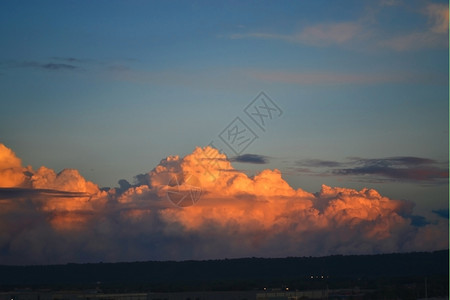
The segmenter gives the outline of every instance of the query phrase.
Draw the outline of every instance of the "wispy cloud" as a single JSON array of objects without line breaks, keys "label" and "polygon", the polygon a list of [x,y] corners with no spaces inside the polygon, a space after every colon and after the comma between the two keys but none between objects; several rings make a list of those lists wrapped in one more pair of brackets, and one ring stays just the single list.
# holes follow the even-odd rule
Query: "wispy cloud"
[{"label": "wispy cloud", "polygon": [[327,46],[335,44],[340,45],[348,42],[352,40],[362,38],[364,34],[363,28],[360,24],[352,22],[345,22],[341,23],[319,24],[314,26],[310,26],[303,29],[299,34],[292,36],[292,40],[296,42],[302,43],[307,45],[320,46]]},{"label": "wispy cloud", "polygon": [[449,210],[447,209],[440,209],[436,210],[433,210],[432,212],[441,217],[447,219],[449,219]]},{"label": "wispy cloud", "polygon": [[429,48],[446,47],[448,44],[448,39],[446,35],[436,34],[429,32],[413,32],[407,34],[393,37],[379,42],[379,46],[383,48],[389,48],[400,52],[403,51],[416,50],[425,48]]},{"label": "wispy cloud", "polygon": [[4,188],[0,187],[0,199],[10,199],[28,197],[50,197],[67,198],[86,197],[90,197],[91,195],[87,193],[81,192],[77,192],[65,191],[50,189],[42,189],[20,188]]},{"label": "wispy cloud", "polygon": [[333,174],[340,175],[375,175],[402,180],[425,181],[431,181],[448,178],[448,169],[444,169],[436,166],[437,162],[429,159],[416,157],[391,157],[393,158],[371,159],[357,159],[353,161],[353,166],[349,168],[345,168],[333,170]]},{"label": "wispy cloud", "polygon": [[101,71],[113,74],[133,71],[129,64],[134,60],[116,61],[104,61],[88,58],[64,57],[54,56],[44,60],[11,60],[0,62],[0,66],[8,68],[28,68],[52,71]]},{"label": "wispy cloud", "polygon": [[379,19],[380,12],[383,10],[406,7],[402,1],[390,0],[381,1],[375,5],[368,5],[364,14],[358,18],[340,22],[325,22],[308,25],[303,27],[296,31],[290,32],[282,32],[274,30],[257,30],[246,32],[234,33],[227,36],[231,39],[252,39],[275,40],[315,47],[345,46],[358,50],[362,48],[371,49],[377,48],[386,49],[397,51],[405,51],[430,48],[437,48],[448,47],[448,34],[449,14],[448,4],[436,3],[428,3],[416,13],[416,17],[424,17],[428,20],[426,28],[419,30],[411,30],[401,33],[386,31],[378,24],[384,23]]},{"label": "wispy cloud", "polygon": [[316,168],[316,174],[343,176],[356,176],[364,179],[370,181],[372,180],[378,182],[384,178],[406,181],[427,182],[438,182],[448,178],[449,171],[439,163],[433,160],[426,158],[406,156],[394,157],[372,159],[362,158],[352,158],[348,161],[343,162],[333,161],[326,161],[315,159],[297,161],[297,166],[302,167]]},{"label": "wispy cloud", "polygon": [[342,165],[342,163],[335,161],[326,160],[314,159],[306,159],[297,162],[297,165],[307,167],[338,167]]},{"label": "wispy cloud", "polygon": [[380,0],[379,3],[380,6],[396,6],[401,4],[402,2],[402,0]]},{"label": "wispy cloud", "polygon": [[256,39],[279,40],[313,46],[327,46],[343,44],[352,40],[361,38],[365,35],[362,26],[355,22],[343,22],[339,23],[325,23],[308,26],[297,32],[289,34],[285,34],[262,32],[238,33],[228,36],[232,39],[242,39],[251,38]]},{"label": "wispy cloud", "polygon": [[449,9],[448,4],[428,3],[420,12],[428,18],[427,28],[410,32],[403,34],[394,36],[379,42],[380,46],[392,49],[398,51],[405,51],[422,49],[427,48],[443,48],[448,47],[449,14]]},{"label": "wispy cloud", "polygon": [[73,64],[63,63],[56,63],[52,62],[42,63],[34,61],[26,61],[24,62],[20,62],[12,63],[11,66],[29,68],[57,71],[58,70],[76,70],[81,68]]},{"label": "wispy cloud", "polygon": [[311,85],[331,85],[354,84],[375,84],[398,83],[411,83],[430,84],[434,85],[439,84],[448,84],[448,74],[430,73],[419,73],[399,71],[398,72],[392,71],[375,73],[369,72],[358,72],[310,71],[293,72],[284,70],[250,70],[245,72],[249,77],[268,82],[279,82],[292,84]]},{"label": "wispy cloud", "polygon": [[[435,79],[439,79],[439,75],[426,76],[423,74],[414,74],[402,72],[387,72],[381,73],[359,72],[345,72],[323,71],[310,71],[292,72],[284,70],[251,70],[246,73],[252,77],[263,81],[272,82],[278,82],[307,85],[322,84],[332,85],[349,84],[368,84],[391,83],[416,82],[431,82],[436,83]],[[440,83],[442,80],[438,80]]]},{"label": "wispy cloud", "polygon": [[91,59],[85,59],[73,57],[60,57],[56,56],[51,58],[53,59],[51,60],[62,61],[68,63],[78,64],[87,63],[91,63],[95,61]]},{"label": "wispy cloud", "polygon": [[449,26],[449,9],[448,4],[429,3],[426,7],[424,11],[428,17],[431,25],[430,30],[435,33],[439,33],[448,34]]}]

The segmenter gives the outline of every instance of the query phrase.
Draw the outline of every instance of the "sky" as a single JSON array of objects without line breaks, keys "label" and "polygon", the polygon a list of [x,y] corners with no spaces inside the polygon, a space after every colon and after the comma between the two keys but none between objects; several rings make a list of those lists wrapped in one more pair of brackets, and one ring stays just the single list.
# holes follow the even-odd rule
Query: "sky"
[{"label": "sky", "polygon": [[342,254],[365,254],[448,249],[449,81],[448,65],[448,1],[365,1],[98,1],[4,1],[0,3],[0,188],[0,264],[48,264],[74,262],[205,259],[257,256],[272,257]]}]

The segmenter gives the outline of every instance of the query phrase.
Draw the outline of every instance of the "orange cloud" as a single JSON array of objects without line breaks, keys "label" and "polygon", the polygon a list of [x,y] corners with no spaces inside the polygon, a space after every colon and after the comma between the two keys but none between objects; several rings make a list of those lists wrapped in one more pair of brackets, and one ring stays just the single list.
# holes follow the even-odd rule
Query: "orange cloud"
[{"label": "orange cloud", "polygon": [[96,210],[102,208],[105,200],[106,192],[101,192],[97,185],[84,179],[77,170],[71,169],[65,169],[57,174],[52,170],[45,167],[40,167],[31,177],[31,184],[34,189],[46,189],[79,193],[81,197],[53,197],[47,198],[39,203],[40,207],[44,212],[48,212],[48,218],[50,222],[55,228],[67,230],[83,228],[86,223],[93,215]]},{"label": "orange cloud", "polygon": [[[265,170],[252,177],[233,169],[227,159],[214,148],[198,148],[191,154],[182,159],[178,157],[169,157],[149,173],[153,188],[158,190],[160,198],[167,192],[167,184],[170,180],[170,175],[185,178],[191,175],[199,178],[204,192],[200,200],[194,205],[180,209],[170,207],[159,210],[160,215],[166,224],[170,224],[189,234],[209,231],[214,228],[222,232],[232,231],[236,236],[249,236],[253,250],[264,245],[268,247],[278,235],[286,235],[293,241],[302,242],[302,236],[323,230],[331,232],[337,229],[342,231],[342,240],[336,240],[334,247],[341,242],[350,244],[361,239],[369,243],[381,243],[392,238],[402,228],[410,226],[410,221],[401,215],[411,213],[411,204],[381,196],[377,191],[370,189],[356,190],[344,188],[333,188],[324,185],[318,194],[314,195],[301,189],[294,190],[282,177],[278,170]],[[217,161],[207,161],[211,154]],[[182,190],[188,191],[190,186],[186,185]],[[179,184],[183,187],[184,183],[181,179]],[[372,251],[368,248],[363,250]]]},{"label": "orange cloud", "polygon": [[[315,194],[299,189],[293,189],[283,178],[279,170],[264,170],[251,177],[233,167],[225,155],[212,147],[198,148],[184,157],[169,156],[147,174],[139,175],[137,185],[123,184],[118,188],[103,191],[95,184],[82,177],[77,170],[66,169],[58,173],[44,166],[36,170],[22,168],[20,161],[10,149],[0,144],[2,170],[13,170],[0,173],[0,182],[11,182],[9,187],[0,189],[0,248],[7,249],[5,256],[0,258],[0,263],[57,262],[96,260],[195,259],[252,256],[291,256],[433,250],[443,248],[448,241],[444,221],[419,228],[411,224],[412,205],[408,202],[389,199],[370,189],[357,190],[323,185],[321,191]],[[12,173],[23,174],[20,180],[12,181]],[[181,198],[192,200],[196,201],[178,202]]]},{"label": "orange cloud", "polygon": [[21,160],[17,157],[13,151],[2,144],[0,144],[0,187],[16,187],[24,185],[26,178],[24,172],[27,170],[21,167]]},{"label": "orange cloud", "polygon": [[[17,188],[25,188],[24,192],[29,194],[30,190],[35,191],[32,195],[32,200],[38,209],[46,213],[46,217],[54,228],[67,230],[78,228],[83,225],[95,209],[95,205],[99,205],[98,200],[105,197],[106,193],[100,191],[97,185],[84,179],[77,170],[69,169],[65,169],[57,174],[51,169],[44,167],[39,168],[37,171],[33,171],[31,167],[24,168],[21,164],[21,160],[15,156],[14,152],[1,143],[0,145],[0,187]],[[7,201],[4,206],[12,206],[11,202]],[[14,200],[23,200],[23,197]]]}]

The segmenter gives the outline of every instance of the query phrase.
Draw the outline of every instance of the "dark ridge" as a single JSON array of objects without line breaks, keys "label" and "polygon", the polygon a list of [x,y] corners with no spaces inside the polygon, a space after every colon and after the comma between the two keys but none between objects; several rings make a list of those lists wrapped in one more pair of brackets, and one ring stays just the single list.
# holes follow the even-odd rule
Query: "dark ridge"
[{"label": "dark ridge", "polygon": [[98,263],[55,265],[13,266],[0,265],[0,289],[5,290],[22,287],[40,288],[71,287],[76,288],[80,287],[89,288],[100,286],[104,289],[113,286],[117,288],[128,286],[132,290],[145,290],[149,289],[170,290],[184,290],[196,287],[202,289],[223,289],[232,290],[252,288],[263,285],[277,285],[285,283],[307,284],[311,285],[318,284],[324,280],[328,282],[347,280],[367,280],[378,279],[439,277],[448,279],[449,265],[449,250],[440,251],[390,254],[368,255],[354,255],[346,256],[338,255],[323,257],[254,258],[229,259],[196,261],[160,261],[109,263]]}]

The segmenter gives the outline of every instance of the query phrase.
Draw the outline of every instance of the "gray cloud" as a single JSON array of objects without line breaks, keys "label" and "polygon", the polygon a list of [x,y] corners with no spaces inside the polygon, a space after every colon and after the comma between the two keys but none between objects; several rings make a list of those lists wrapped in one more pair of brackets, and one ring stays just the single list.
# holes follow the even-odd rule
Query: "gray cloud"
[{"label": "gray cloud", "polygon": [[235,162],[245,163],[260,164],[264,164],[268,163],[268,159],[266,156],[255,154],[244,154],[242,155],[236,156],[232,158],[230,158],[230,161]]},{"label": "gray cloud", "polygon": [[102,64],[94,60],[88,59],[83,59],[72,57],[52,57],[45,61],[27,60],[13,60],[1,62],[0,63],[1,66],[9,68],[29,68],[45,70],[54,71],[70,71],[83,70],[86,65],[90,66],[95,65]]},{"label": "gray cloud", "polygon": [[63,63],[45,63],[47,64],[42,64],[38,65],[39,67],[50,70],[72,70],[80,68],[78,67],[77,66]]},{"label": "gray cloud", "polygon": [[306,167],[307,173],[312,173],[322,175],[353,176],[358,176],[370,181],[382,182],[386,179],[392,179],[409,181],[428,182],[436,182],[440,180],[448,178],[448,169],[438,162],[434,160],[427,158],[408,156],[400,156],[398,157],[377,158],[373,159],[353,157],[348,160],[343,162],[317,159],[306,159],[295,162],[300,168],[295,169],[297,172],[304,173],[305,168],[301,168]]},{"label": "gray cloud", "polygon": [[47,197],[72,198],[85,197],[90,197],[89,193],[77,192],[64,191],[49,189],[39,189],[17,188],[0,188],[0,199],[10,199],[28,197],[40,197],[38,196]]},{"label": "gray cloud", "polygon": [[418,215],[413,215],[409,216],[409,218],[411,221],[411,225],[418,227],[423,227],[429,224],[430,224],[430,222],[426,220],[426,218],[422,216]]},{"label": "gray cloud", "polygon": [[10,64],[10,66],[16,67],[31,68],[56,71],[57,70],[74,70],[79,69],[81,68],[73,64],[64,63],[60,63],[50,62],[44,63],[33,61],[25,61],[23,62],[15,62]]},{"label": "gray cloud", "polygon": [[449,210],[447,209],[440,209],[436,210],[433,210],[432,212],[441,217],[447,219],[449,219]]},{"label": "gray cloud", "polygon": [[433,160],[425,158],[404,156],[406,157],[392,157],[376,159],[368,159],[360,158],[354,159],[349,168],[344,168],[333,170],[332,173],[336,175],[376,175],[401,180],[424,181],[432,181],[434,180],[448,178],[448,169],[437,167],[437,162]]},{"label": "gray cloud", "polygon": [[296,163],[298,166],[307,167],[328,167],[332,168],[334,167],[338,167],[342,165],[342,163],[335,161],[324,160],[316,159],[304,159],[306,160],[301,160],[296,162]]},{"label": "gray cloud", "polygon": [[76,62],[77,64],[91,62],[94,60],[87,59],[83,59],[72,57],[52,57],[52,60],[62,61],[64,62],[71,63],[75,64]]},{"label": "gray cloud", "polygon": [[413,166],[430,164],[434,164],[437,162],[431,159],[418,157],[406,156],[402,156],[398,157],[378,158],[377,159],[355,158],[350,158],[358,163],[365,164],[384,166],[392,165]]}]

